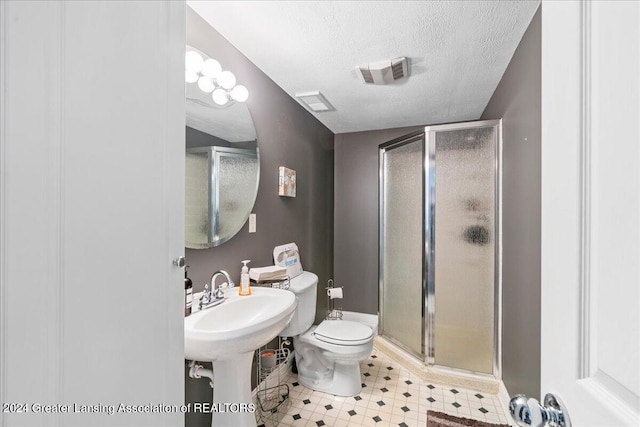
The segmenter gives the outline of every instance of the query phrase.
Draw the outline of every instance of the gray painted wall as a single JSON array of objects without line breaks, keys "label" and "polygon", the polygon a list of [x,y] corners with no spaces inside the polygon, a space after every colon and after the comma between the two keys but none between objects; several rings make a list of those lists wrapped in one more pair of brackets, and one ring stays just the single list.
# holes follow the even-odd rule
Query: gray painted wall
[{"label": "gray painted wall", "polygon": [[503,380],[510,394],[524,393],[530,396],[540,396],[540,321],[541,299],[541,12],[540,7],[523,37],[501,81],[482,115],[482,119],[503,118],[503,296],[502,304],[503,314],[503,375]]},{"label": "gray painted wall", "polygon": [[[192,10],[187,7],[187,43],[201,50],[219,61],[225,69],[231,70],[237,77],[238,82],[246,86],[251,92],[247,104],[254,121],[260,153],[260,184],[253,212],[257,214],[257,233],[248,234],[248,223],[229,241],[218,247],[205,250],[185,250],[190,275],[194,283],[194,292],[200,291],[215,270],[226,269],[238,282],[242,259],[252,259],[250,266],[272,265],[272,251],[275,246],[293,241],[297,243],[301,252],[301,261],[304,268],[317,274],[320,280],[317,316],[323,318],[326,302],[323,284],[332,277],[333,221],[333,155],[334,135],[271,80]],[[297,198],[278,197],[278,166],[285,166],[297,171]],[[187,401],[211,401],[211,390],[205,380],[186,380]],[[200,414],[187,414],[187,425],[210,425],[210,418]]]},{"label": "gray painted wall", "polygon": [[385,142],[422,128],[423,127],[411,127],[342,134],[335,135],[335,178],[334,201],[334,277],[336,286],[344,286],[344,297],[342,304],[344,310],[376,314],[378,310],[378,146]]},{"label": "gray painted wall", "polygon": [[[247,103],[255,125],[260,153],[260,180],[258,194],[253,211],[257,216],[257,233],[248,234],[248,223],[229,241],[218,247],[205,250],[186,250],[187,262],[190,266],[189,275],[194,283],[194,291],[200,291],[216,269],[226,269],[234,280],[239,280],[242,259],[251,259],[254,267],[273,264],[272,251],[275,246],[293,241],[297,243],[301,252],[301,261],[304,268],[316,273],[323,284],[332,276],[333,214],[333,134],[272,81],[196,13],[187,7],[187,43],[201,50],[220,61],[224,69],[228,69],[235,73],[239,83],[244,84],[251,91]],[[297,170],[297,198],[278,197],[277,193],[279,165]]]}]

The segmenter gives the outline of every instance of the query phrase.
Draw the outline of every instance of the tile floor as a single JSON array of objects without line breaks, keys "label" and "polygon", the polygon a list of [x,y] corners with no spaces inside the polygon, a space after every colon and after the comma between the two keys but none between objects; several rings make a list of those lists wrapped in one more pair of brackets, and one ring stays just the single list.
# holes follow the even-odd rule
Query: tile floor
[{"label": "tile floor", "polygon": [[507,423],[506,417],[500,408],[497,396],[461,388],[426,382],[417,377],[381,352],[374,348],[372,355],[361,363],[363,386],[362,392],[356,397],[340,397],[308,389],[297,382],[297,374],[289,373],[284,379],[289,387],[290,393],[288,401],[281,407],[279,412],[259,418],[258,425],[266,427],[281,426],[331,427],[354,426],[375,426],[426,427],[426,410],[434,410],[462,417],[471,418],[493,423]]}]

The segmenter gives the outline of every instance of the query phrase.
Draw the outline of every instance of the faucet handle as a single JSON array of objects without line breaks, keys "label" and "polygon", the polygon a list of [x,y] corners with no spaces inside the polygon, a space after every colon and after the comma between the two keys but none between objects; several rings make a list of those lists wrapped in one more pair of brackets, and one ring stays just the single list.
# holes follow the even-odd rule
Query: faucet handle
[{"label": "faucet handle", "polygon": [[205,304],[207,304],[211,301],[211,297],[209,292],[208,290],[208,286],[206,283],[204,286],[204,290],[201,297],[200,296],[199,306],[199,310],[202,310]]},{"label": "faucet handle", "polygon": [[224,298],[224,293],[222,287],[218,287],[214,294],[215,298],[216,299],[220,299]]}]

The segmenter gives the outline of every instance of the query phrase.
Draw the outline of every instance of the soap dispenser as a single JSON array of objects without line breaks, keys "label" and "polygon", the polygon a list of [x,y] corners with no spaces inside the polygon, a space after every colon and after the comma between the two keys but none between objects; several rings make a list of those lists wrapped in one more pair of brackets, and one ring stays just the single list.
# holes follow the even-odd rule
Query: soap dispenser
[{"label": "soap dispenser", "polygon": [[251,295],[251,291],[249,275],[249,270],[247,264],[251,260],[245,260],[241,262],[244,264],[241,270],[241,277],[239,289],[238,293],[242,296],[246,296]]}]

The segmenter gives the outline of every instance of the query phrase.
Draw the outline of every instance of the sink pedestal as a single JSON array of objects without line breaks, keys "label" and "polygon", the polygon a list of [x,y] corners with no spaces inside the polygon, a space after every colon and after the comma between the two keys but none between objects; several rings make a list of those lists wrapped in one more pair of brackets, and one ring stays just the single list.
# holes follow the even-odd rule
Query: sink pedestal
[{"label": "sink pedestal", "polygon": [[249,412],[248,405],[252,403],[251,388],[251,370],[254,351],[237,354],[230,359],[213,361],[214,382],[213,401],[219,411],[224,411],[227,403],[227,412],[212,412],[212,427],[219,427],[231,426],[236,427],[256,427],[255,412]]},{"label": "sink pedestal", "polygon": [[285,290],[262,287],[254,287],[251,296],[239,296],[236,287],[224,291],[225,301],[220,305],[193,313],[184,320],[185,359],[191,361],[212,362],[214,380],[212,422],[213,427],[256,427],[255,412],[249,412],[253,405],[251,391],[252,360],[255,350],[268,343],[283,331],[294,315],[297,304],[295,294]]}]

